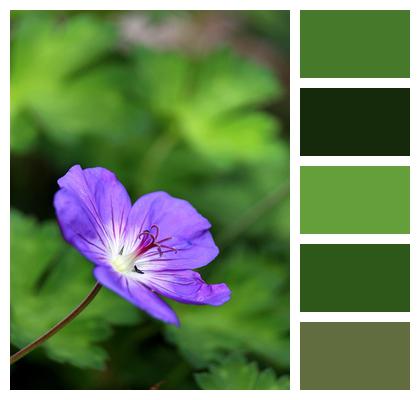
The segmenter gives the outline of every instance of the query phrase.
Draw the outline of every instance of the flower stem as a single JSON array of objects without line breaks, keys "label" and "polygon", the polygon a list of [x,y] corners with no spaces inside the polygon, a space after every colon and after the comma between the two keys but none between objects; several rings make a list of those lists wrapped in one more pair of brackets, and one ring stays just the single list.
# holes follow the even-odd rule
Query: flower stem
[{"label": "flower stem", "polygon": [[98,293],[102,286],[98,281],[93,288],[81,303],[63,319],[54,326],[40,337],[17,352],[10,357],[10,364],[13,364],[20,359],[25,356],[29,353],[47,340],[64,327],[69,323],[77,316],[88,306]]}]

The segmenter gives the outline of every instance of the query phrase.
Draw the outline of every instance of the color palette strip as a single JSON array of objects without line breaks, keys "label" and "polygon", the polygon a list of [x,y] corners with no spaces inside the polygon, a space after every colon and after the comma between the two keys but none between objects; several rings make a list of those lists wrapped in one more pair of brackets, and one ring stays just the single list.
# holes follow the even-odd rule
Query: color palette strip
[{"label": "color palette strip", "polygon": [[410,176],[408,167],[336,167],[306,167],[301,167],[301,189],[301,233],[320,234],[407,234],[410,230],[410,195],[409,184]]},{"label": "color palette strip", "polygon": [[376,389],[381,390],[405,390],[410,388],[409,374],[410,364],[410,342],[409,323],[385,322],[352,322],[316,323],[301,323],[301,352],[300,369],[301,389],[326,390]]},{"label": "color palette strip", "polygon": [[300,147],[300,156],[410,156],[410,90],[406,88],[366,88],[350,89],[336,88],[330,89],[318,88],[312,89],[301,89],[300,96]]},{"label": "color palette strip", "polygon": [[371,10],[367,11],[351,10],[340,11],[313,10],[309,11],[301,11],[300,21],[301,53],[301,78],[405,78],[410,76],[410,34],[409,11],[399,10]]},{"label": "color palette strip", "polygon": [[[340,80],[336,79],[337,85],[332,88],[300,88],[300,156],[322,157],[323,166],[300,166],[300,234],[410,234],[410,166],[397,166],[389,157],[410,157],[410,88],[370,87],[364,81],[363,88],[340,88]],[[406,313],[410,312],[410,244],[371,244],[365,235],[359,244],[320,244],[318,235],[316,244],[300,244],[300,311],[304,313],[341,313],[339,318],[334,314],[328,314],[338,322],[322,322],[326,314],[311,314],[311,322],[300,322],[300,381],[301,389],[410,389],[410,322],[343,322],[350,313],[377,313],[386,320],[389,312]],[[410,12],[401,10],[312,10],[301,11],[300,20],[300,72],[301,78],[410,78]],[[345,164],[349,157],[375,157],[354,167],[354,161],[363,159],[353,158],[350,166],[328,166],[331,155]],[[382,157],[381,166],[372,166],[378,157]]]},{"label": "color palette strip", "polygon": [[301,289],[300,307],[302,312],[410,312],[410,247],[406,244],[302,244],[300,250],[300,259],[301,267],[300,271]]}]

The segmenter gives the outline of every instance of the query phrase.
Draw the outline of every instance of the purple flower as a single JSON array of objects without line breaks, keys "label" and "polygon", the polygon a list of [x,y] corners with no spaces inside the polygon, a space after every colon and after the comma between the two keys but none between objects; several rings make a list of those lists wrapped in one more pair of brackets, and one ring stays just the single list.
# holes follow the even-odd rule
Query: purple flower
[{"label": "purple flower", "polygon": [[59,224],[64,238],[95,265],[94,274],[98,282],[156,318],[168,323],[180,325],[176,314],[158,295],[162,295],[182,303],[219,306],[230,299],[230,290],[225,283],[208,285],[194,269],[207,265],[217,256],[218,250],[209,231],[211,224],[186,201],[172,197],[164,192],[155,192],[142,196],[132,205],[126,190],[113,173],[101,167],[84,169],[77,165],[71,168],[58,182],[60,188],[53,199]]}]

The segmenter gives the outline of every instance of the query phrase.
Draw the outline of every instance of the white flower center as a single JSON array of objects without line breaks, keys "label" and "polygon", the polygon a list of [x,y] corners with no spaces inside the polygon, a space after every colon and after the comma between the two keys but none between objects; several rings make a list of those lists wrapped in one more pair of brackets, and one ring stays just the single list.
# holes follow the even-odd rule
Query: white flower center
[{"label": "white flower center", "polygon": [[114,270],[121,274],[133,276],[144,275],[144,268],[148,266],[148,263],[154,259],[162,257],[165,253],[171,252],[176,253],[177,249],[166,244],[166,242],[172,239],[170,236],[163,239],[158,240],[159,232],[158,226],[154,224],[150,228],[145,230],[138,235],[134,243],[129,242],[123,245],[119,241],[115,241],[110,249],[110,253],[109,262]]},{"label": "white flower center", "polygon": [[110,260],[110,262],[111,266],[118,272],[124,274],[132,271],[134,266],[134,260],[135,262],[133,255],[127,254],[129,255],[123,255],[119,254],[115,256]]}]

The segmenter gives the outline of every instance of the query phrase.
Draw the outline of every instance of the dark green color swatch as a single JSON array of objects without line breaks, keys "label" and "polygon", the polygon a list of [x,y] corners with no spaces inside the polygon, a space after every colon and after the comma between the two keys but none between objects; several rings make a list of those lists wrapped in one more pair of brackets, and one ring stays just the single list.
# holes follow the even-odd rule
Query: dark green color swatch
[{"label": "dark green color swatch", "polygon": [[410,328],[409,323],[391,322],[347,322],[321,323],[303,322],[301,326],[300,353],[300,384],[302,389],[351,390],[376,389],[380,390],[409,389],[410,385],[409,377],[410,373]]},{"label": "dark green color swatch", "polygon": [[348,10],[332,11],[321,10],[301,11],[300,19],[301,63],[301,77],[306,78],[341,78],[386,78],[409,77],[410,71],[410,11],[396,10],[366,10],[362,11]]},{"label": "dark green color swatch", "polygon": [[300,107],[301,111],[300,124],[300,152],[302,156],[410,156],[410,90],[406,88],[393,88],[321,89],[301,89],[300,96]]},{"label": "dark green color swatch", "polygon": [[381,234],[391,233],[400,234],[408,234],[410,230],[410,176],[409,167],[402,166],[370,167],[344,167],[340,166],[328,167],[311,167],[303,166],[300,171],[300,190],[301,234]]},{"label": "dark green color swatch", "polygon": [[300,248],[300,308],[302,312],[410,312],[410,248],[408,244],[302,244]]}]

